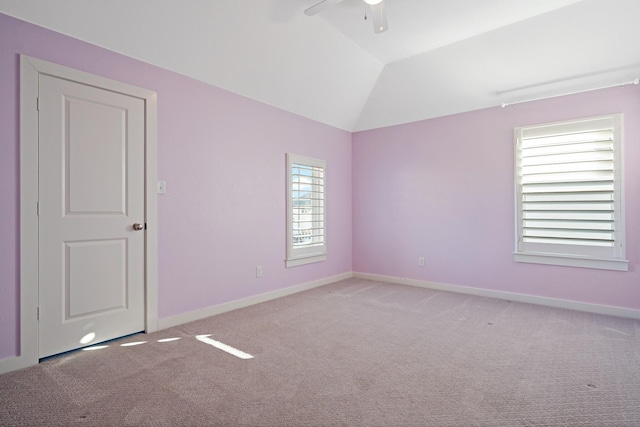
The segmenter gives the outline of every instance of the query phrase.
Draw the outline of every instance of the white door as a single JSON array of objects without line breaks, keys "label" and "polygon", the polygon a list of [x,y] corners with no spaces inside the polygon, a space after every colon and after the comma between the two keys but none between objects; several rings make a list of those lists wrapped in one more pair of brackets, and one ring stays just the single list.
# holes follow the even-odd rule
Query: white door
[{"label": "white door", "polygon": [[144,187],[145,113],[144,100],[107,90],[40,74],[39,81],[39,358],[145,330],[144,274]]}]

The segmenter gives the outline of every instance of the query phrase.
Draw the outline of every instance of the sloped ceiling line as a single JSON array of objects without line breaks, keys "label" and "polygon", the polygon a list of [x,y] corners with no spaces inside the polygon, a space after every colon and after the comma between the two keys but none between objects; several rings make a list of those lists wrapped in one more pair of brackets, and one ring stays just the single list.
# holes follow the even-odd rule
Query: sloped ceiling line
[{"label": "sloped ceiling line", "polygon": [[250,98],[347,131],[367,130],[500,105],[503,101],[505,88],[518,88],[621,68],[640,63],[640,52],[634,40],[640,40],[640,0],[411,0],[385,0],[390,30],[380,34],[373,33],[369,22],[362,21],[362,0],[345,0],[311,18],[302,12],[318,0],[191,0],[187,3],[168,0],[111,0],[107,2],[88,2],[84,0],[0,0],[0,12],[187,76]]}]

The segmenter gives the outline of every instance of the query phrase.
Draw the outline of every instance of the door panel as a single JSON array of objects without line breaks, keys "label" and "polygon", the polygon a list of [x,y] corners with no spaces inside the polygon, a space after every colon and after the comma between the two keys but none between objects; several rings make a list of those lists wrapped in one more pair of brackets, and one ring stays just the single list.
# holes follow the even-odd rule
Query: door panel
[{"label": "door panel", "polygon": [[125,268],[127,260],[126,239],[115,239],[114,240],[71,242],[65,242],[66,249],[65,258],[65,309],[64,322],[109,311],[119,311],[128,309],[127,298],[128,286]]},{"label": "door panel", "polygon": [[133,230],[133,223],[144,223],[144,101],[137,98],[41,74],[39,94],[39,306],[39,358],[144,330],[144,231]]},{"label": "door panel", "polygon": [[[66,178],[67,186],[65,194],[67,214],[99,214],[114,213],[126,215],[126,189],[127,177],[124,161],[127,154],[126,126],[127,110],[119,106],[107,105],[66,97],[65,101],[66,115],[69,123],[74,123],[68,129],[66,152],[67,156]],[[77,123],[89,123],[91,126],[78,126]]]}]

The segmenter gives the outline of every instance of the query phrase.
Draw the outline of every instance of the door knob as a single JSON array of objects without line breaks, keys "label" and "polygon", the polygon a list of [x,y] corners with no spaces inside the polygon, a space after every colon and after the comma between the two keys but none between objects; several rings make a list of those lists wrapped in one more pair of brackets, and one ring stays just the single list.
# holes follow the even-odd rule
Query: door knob
[{"label": "door knob", "polygon": [[133,229],[137,231],[143,230],[144,228],[144,226],[142,224],[138,223],[134,223],[133,225]]}]

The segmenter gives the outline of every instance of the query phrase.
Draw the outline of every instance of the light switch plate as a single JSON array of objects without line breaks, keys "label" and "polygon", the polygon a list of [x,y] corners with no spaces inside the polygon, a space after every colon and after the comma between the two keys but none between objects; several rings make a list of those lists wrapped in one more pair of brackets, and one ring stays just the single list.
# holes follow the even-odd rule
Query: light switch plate
[{"label": "light switch plate", "polygon": [[166,194],[166,181],[158,181],[157,184],[157,194]]}]

